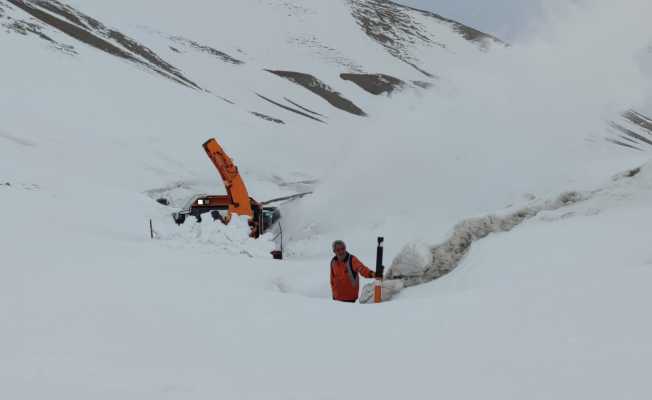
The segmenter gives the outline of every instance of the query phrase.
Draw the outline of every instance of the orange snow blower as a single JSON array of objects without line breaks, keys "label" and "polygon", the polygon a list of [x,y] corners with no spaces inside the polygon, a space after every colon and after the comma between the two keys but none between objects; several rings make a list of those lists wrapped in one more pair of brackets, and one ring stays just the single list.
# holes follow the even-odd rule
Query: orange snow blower
[{"label": "orange snow blower", "polygon": [[243,180],[238,170],[233,161],[225,152],[215,139],[210,139],[202,145],[204,149],[218,171],[224,183],[227,193],[227,213],[225,221],[227,224],[233,214],[244,216],[248,216],[250,219],[254,219],[254,204],[258,204],[249,195]]},{"label": "orange snow blower", "polygon": [[268,232],[274,233],[275,239],[281,236],[282,230],[280,226],[281,215],[279,208],[268,206],[273,203],[289,201],[300,198],[312,193],[308,192],[279,198],[263,202],[258,202],[250,197],[243,179],[233,161],[220,145],[216,139],[210,139],[203,144],[203,148],[217,170],[224,184],[226,191],[226,195],[210,195],[202,194],[193,196],[180,211],[173,214],[174,221],[179,225],[183,224],[188,216],[194,216],[199,223],[203,215],[209,213],[213,219],[228,224],[234,214],[248,217],[251,230],[250,237],[257,238]]}]

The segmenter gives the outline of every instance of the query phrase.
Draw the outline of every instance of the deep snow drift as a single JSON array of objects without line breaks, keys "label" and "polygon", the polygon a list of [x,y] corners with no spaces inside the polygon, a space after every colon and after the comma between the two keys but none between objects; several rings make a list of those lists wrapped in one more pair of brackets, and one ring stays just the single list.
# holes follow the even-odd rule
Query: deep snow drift
[{"label": "deep snow drift", "polygon": [[[648,239],[652,183],[648,146],[613,127],[612,121],[648,140],[646,128],[620,116],[630,108],[650,116],[649,1],[559,3],[546,23],[509,48],[492,40],[469,40],[472,31],[419,12],[393,8],[388,29],[398,46],[389,48],[380,42],[384,20],[364,21],[370,10],[385,9],[389,3],[373,1],[299,1],[179,2],[74,0],[68,5],[102,23],[103,28],[73,12],[67,21],[88,40],[103,40],[140,59],[118,58],[52,27],[42,26],[13,1],[0,0],[0,86],[0,203],[5,212],[0,225],[0,321],[0,395],[4,398],[128,399],[193,398],[288,399],[395,398],[578,399],[648,398],[652,324],[646,319],[652,258]],[[507,231],[481,235],[454,258],[456,269],[441,278],[402,290],[392,301],[380,305],[336,304],[329,300],[328,267],[331,240],[342,238],[362,261],[372,266],[376,235],[386,236],[387,267],[406,245],[412,245],[411,263],[420,278],[461,221],[489,216],[518,216],[521,210],[534,210]],[[200,146],[215,135],[236,161],[255,199],[262,200],[312,189],[315,195],[283,207],[287,258],[279,263],[268,256],[270,242],[247,239],[245,221],[226,227],[208,222],[177,227],[169,215],[193,193],[222,193],[220,180]],[[340,74],[382,74],[402,80],[397,89],[376,95]],[[568,191],[582,195],[558,209],[545,203]],[[203,89],[189,88],[168,76],[176,70]],[[358,116],[335,106],[347,99],[367,115]],[[47,1],[25,1],[58,19]],[[142,48],[146,47],[175,69],[156,72],[163,65]],[[403,276],[398,257],[390,274]],[[159,196],[171,200],[170,208],[155,202]],[[613,177],[643,165],[639,173]],[[150,218],[158,239],[149,239]],[[379,372],[385,382],[371,384]]]}]

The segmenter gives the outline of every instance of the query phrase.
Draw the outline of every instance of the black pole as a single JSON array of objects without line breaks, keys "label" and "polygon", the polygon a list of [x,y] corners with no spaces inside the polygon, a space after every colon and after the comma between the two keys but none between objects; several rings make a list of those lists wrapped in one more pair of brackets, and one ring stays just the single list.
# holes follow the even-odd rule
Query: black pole
[{"label": "black pole", "polygon": [[152,220],[150,218],[149,222],[150,232],[150,238],[153,239],[154,239],[154,235],[153,228]]},{"label": "black pole", "polygon": [[284,252],[283,243],[283,232],[282,225],[279,220],[280,238],[280,243],[281,257],[283,257],[283,250]]},{"label": "black pole", "polygon": [[382,237],[378,237],[377,255],[376,260],[376,274],[381,277],[384,275],[383,258],[383,246],[384,238]]}]

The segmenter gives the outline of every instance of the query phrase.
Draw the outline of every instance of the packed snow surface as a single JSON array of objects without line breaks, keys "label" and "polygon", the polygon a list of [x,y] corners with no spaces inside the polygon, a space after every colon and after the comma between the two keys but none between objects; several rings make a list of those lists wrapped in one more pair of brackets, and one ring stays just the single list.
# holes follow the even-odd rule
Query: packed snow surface
[{"label": "packed snow surface", "polygon": [[[392,4],[372,0],[185,2],[72,0],[66,4],[103,24],[68,14],[72,30],[93,42],[139,52],[122,60],[50,26],[42,26],[20,6],[28,3],[49,15],[54,1],[0,1],[0,206],[0,397],[10,399],[421,399],[646,399],[652,396],[648,377],[652,362],[652,323],[649,318],[652,253],[648,234],[652,210],[652,168],[645,140],[630,148],[609,142],[614,125],[628,109],[650,116],[650,50],[652,2],[640,0],[555,3],[548,22],[509,47],[495,40],[473,40],[475,33],[430,15],[393,7],[392,42],[382,42],[383,21],[364,18]],[[223,194],[221,180],[200,146],[209,137],[216,137],[238,165],[252,196],[260,201],[312,190],[314,195],[282,206],[285,260],[271,260],[272,238],[249,239],[246,220],[237,217],[228,227],[208,218],[176,227],[171,216],[194,193]],[[377,236],[385,236],[388,275],[400,283],[392,300],[379,305],[333,303],[329,296],[330,242],[344,238],[351,252],[373,269]],[[386,74],[404,82],[395,92],[373,95],[341,74]],[[460,228],[480,226],[454,257],[445,251]],[[363,117],[337,107],[347,100],[365,112]],[[430,273],[443,261],[453,267],[440,277]],[[631,122],[621,122],[639,136],[647,134]],[[555,203],[563,193],[579,194],[562,204]],[[297,72],[295,81],[269,71]],[[155,202],[166,197],[170,207]]]}]

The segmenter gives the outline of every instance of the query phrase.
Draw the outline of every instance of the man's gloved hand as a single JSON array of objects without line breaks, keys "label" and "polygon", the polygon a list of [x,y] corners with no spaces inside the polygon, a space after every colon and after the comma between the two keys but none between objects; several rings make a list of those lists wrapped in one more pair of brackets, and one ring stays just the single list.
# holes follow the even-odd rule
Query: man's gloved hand
[{"label": "man's gloved hand", "polygon": [[383,278],[383,276],[380,272],[376,271],[374,271],[374,278]]}]

